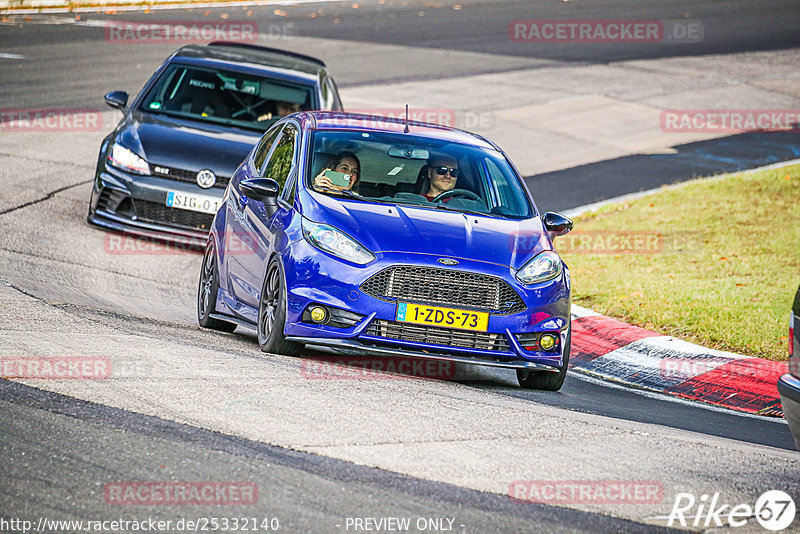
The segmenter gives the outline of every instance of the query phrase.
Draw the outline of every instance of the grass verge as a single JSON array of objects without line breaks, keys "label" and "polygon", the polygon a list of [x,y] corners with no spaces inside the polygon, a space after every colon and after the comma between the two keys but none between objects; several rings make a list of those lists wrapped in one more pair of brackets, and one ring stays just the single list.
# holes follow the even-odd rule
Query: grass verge
[{"label": "grass verge", "polygon": [[556,239],[555,246],[571,270],[574,303],[627,322],[712,348],[776,360],[787,360],[788,314],[800,281],[800,164],[783,168],[722,176],[717,179],[694,181],[631,201],[610,205],[575,219],[575,232]]}]

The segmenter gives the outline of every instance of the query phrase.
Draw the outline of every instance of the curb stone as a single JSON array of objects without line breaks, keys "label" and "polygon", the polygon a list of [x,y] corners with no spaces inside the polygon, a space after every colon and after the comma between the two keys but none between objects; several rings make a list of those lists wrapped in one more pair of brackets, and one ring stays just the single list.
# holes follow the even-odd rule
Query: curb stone
[{"label": "curb stone", "polygon": [[[695,400],[745,413],[775,417],[784,417],[777,386],[778,377],[788,372],[788,363],[774,361],[707,348],[625,323],[572,303],[572,349],[569,368],[598,378],[690,400]],[[665,190],[684,186],[686,182],[652,190],[626,195],[579,207],[563,212],[570,217],[575,217],[608,204],[642,197]],[[746,174],[758,171],[776,169],[800,163],[800,158],[761,167],[700,179],[704,181],[720,179],[731,174]]]},{"label": "curb stone", "polygon": [[686,399],[699,401],[751,414],[778,417],[784,417],[777,387],[778,377],[788,372],[788,362],[778,362],[707,348],[619,321],[573,304],[572,309],[572,351],[570,357],[570,368],[598,378]]}]

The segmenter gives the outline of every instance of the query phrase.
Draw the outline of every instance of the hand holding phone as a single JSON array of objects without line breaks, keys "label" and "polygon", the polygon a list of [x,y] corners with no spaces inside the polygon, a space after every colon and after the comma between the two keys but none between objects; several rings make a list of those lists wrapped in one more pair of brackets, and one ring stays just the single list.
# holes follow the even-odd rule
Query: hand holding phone
[{"label": "hand holding phone", "polygon": [[330,170],[326,170],[322,175],[330,179],[332,184],[345,188],[350,188],[351,175],[349,174],[339,172]]}]

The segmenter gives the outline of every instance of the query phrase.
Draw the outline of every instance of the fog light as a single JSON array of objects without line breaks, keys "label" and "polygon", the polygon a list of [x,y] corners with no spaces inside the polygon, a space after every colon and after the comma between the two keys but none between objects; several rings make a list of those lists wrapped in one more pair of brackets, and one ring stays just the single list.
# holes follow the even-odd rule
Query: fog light
[{"label": "fog light", "polygon": [[544,350],[548,351],[554,348],[556,344],[556,337],[552,334],[543,334],[540,338],[539,343],[540,347]]},{"label": "fog light", "polygon": [[319,306],[314,306],[316,307],[311,308],[310,313],[311,318],[314,322],[319,323],[324,322],[327,317],[327,312],[324,308]]}]

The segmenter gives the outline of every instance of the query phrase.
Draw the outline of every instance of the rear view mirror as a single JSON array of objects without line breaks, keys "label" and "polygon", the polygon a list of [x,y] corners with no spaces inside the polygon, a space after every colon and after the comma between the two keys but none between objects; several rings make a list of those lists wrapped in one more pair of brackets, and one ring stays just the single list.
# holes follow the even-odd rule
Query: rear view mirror
[{"label": "rear view mirror", "polygon": [[104,98],[105,102],[111,107],[119,109],[122,111],[126,110],[127,103],[129,96],[127,92],[123,91],[114,91],[105,95]]},{"label": "rear view mirror", "polygon": [[558,213],[552,212],[547,212],[541,217],[545,228],[552,238],[565,235],[571,231],[574,225],[572,220]]},{"label": "rear view mirror", "polygon": [[416,148],[408,146],[402,146],[397,145],[389,147],[388,155],[392,157],[398,158],[422,160],[427,160],[429,156],[429,151],[425,149]]}]

